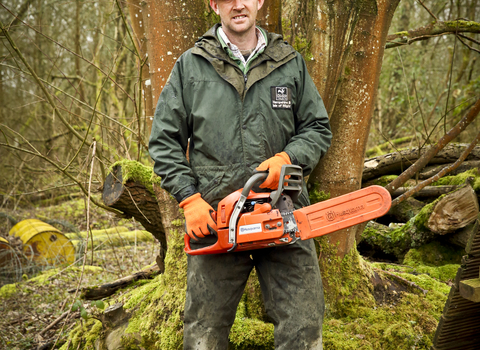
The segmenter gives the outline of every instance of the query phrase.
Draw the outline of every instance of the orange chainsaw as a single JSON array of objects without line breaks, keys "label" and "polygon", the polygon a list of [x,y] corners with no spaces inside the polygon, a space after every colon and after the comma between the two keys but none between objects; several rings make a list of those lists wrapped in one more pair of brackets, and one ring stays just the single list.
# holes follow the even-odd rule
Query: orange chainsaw
[{"label": "orange chainsaw", "polygon": [[325,235],[366,221],[380,217],[387,213],[391,205],[391,197],[389,192],[381,186],[371,186],[351,193],[295,210],[294,203],[302,192],[303,172],[301,166],[291,165],[284,165],[281,170],[278,189],[269,193],[256,193],[252,191],[253,186],[267,177],[268,172],[257,172],[247,182],[244,188],[232,193],[219,202],[217,212],[213,215],[217,222],[217,239],[215,243],[209,246],[196,249],[191,249],[190,238],[186,233],[184,238],[186,254],[193,255],[215,254],[251,250],[293,244],[299,239],[304,240]]}]

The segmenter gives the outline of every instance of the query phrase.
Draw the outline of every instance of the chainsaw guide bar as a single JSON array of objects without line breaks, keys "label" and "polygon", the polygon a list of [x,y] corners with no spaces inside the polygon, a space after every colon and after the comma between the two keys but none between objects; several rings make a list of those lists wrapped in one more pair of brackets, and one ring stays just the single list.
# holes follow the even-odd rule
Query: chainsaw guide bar
[{"label": "chainsaw guide bar", "polygon": [[255,173],[247,182],[244,188],[234,192],[220,201],[216,215],[217,223],[217,241],[212,245],[197,249],[192,249],[189,236],[185,233],[185,251],[190,255],[216,254],[266,248],[296,243],[297,239],[305,240],[318,237],[380,217],[387,213],[391,205],[391,197],[389,192],[381,186],[372,186],[302,208],[295,210],[293,204],[298,198],[302,190],[303,174],[301,167],[293,165],[284,165],[281,172],[278,190],[268,193],[256,193],[251,190],[254,184],[266,178],[267,172]]}]

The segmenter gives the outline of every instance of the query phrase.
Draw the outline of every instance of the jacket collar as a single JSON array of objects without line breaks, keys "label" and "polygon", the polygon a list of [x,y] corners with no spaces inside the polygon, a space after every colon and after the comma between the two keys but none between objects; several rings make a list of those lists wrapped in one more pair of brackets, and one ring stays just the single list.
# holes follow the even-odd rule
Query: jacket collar
[{"label": "jacket collar", "polygon": [[[264,55],[276,62],[283,61],[288,55],[295,54],[295,50],[288,43],[284,42],[282,36],[274,33],[267,33],[267,40],[268,44],[263,53],[256,59],[261,59]],[[229,60],[228,56],[217,37],[217,30],[220,25],[218,22],[201,37],[198,40],[194,46],[202,49],[211,55],[218,58]],[[265,56],[263,59],[267,59]]]}]

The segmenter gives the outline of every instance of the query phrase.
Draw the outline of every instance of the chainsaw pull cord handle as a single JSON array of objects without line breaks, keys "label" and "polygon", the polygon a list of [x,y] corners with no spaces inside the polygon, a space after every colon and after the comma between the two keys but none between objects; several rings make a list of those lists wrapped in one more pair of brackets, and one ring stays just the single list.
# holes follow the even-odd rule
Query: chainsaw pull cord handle
[{"label": "chainsaw pull cord handle", "polygon": [[249,179],[246,183],[241,193],[240,197],[235,206],[229,221],[229,243],[233,244],[232,248],[227,251],[235,251],[237,245],[236,238],[236,228],[239,215],[244,206],[246,200],[252,188],[257,182],[265,180],[268,175],[268,170],[263,172],[255,172]]}]

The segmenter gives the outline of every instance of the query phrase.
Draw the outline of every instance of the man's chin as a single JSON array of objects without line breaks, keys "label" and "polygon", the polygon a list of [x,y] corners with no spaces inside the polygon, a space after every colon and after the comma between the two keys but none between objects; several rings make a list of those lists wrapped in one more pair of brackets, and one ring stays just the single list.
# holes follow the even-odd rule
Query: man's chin
[{"label": "man's chin", "polygon": [[232,33],[234,35],[243,35],[249,32],[249,31],[255,26],[248,23],[244,23],[240,24],[232,24],[229,26],[228,27],[228,31]]}]

